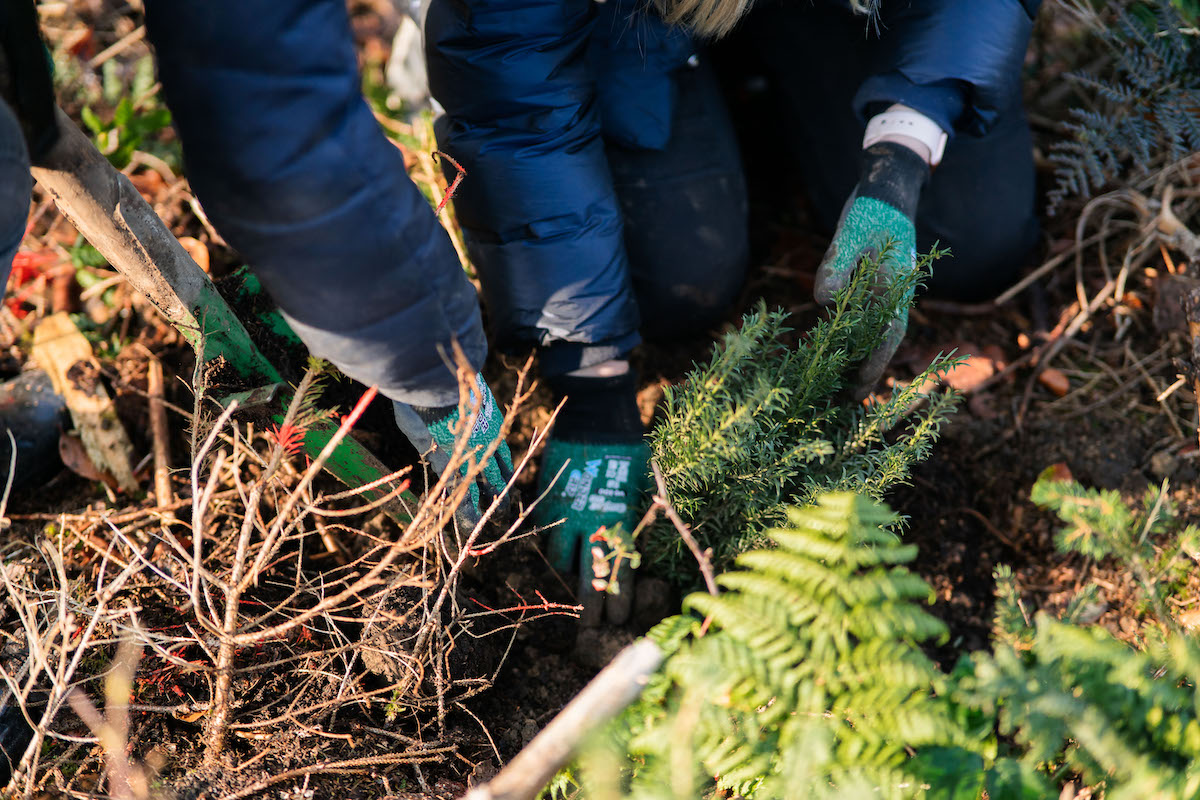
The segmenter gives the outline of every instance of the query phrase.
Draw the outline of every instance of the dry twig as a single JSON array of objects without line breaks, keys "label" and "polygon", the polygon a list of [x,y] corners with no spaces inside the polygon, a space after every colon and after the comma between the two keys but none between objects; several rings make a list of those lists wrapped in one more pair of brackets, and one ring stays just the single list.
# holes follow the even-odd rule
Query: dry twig
[{"label": "dry twig", "polygon": [[[150,424],[153,443],[155,499],[159,506],[170,505],[175,499],[171,485],[169,437],[166,410],[164,399],[163,370],[161,361],[151,355],[148,364],[148,384]],[[166,510],[163,514],[163,523],[169,523],[175,520],[174,513]]]}]

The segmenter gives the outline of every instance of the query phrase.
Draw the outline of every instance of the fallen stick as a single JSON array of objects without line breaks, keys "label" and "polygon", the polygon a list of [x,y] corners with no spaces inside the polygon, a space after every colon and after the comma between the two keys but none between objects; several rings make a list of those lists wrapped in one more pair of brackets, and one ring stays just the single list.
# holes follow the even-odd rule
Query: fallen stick
[{"label": "fallen stick", "polygon": [[640,695],[646,684],[663,659],[663,653],[654,642],[644,639],[625,648],[519,753],[490,782],[473,787],[462,800],[533,800],[552,778],[569,760],[582,740],[591,732],[615,716]]},{"label": "fallen stick", "polygon": [[1018,421],[1023,419],[1032,396],[1034,386],[1039,375],[1043,373],[1051,361],[1074,336],[1108,298],[1115,292],[1116,282],[1110,279],[1106,284],[1091,300],[1088,305],[1079,311],[1061,334],[1048,340],[1037,350],[1032,362],[1034,370],[1029,382],[1026,387],[1017,416]]},{"label": "fallen stick", "polygon": [[1175,188],[1171,183],[1165,187],[1161,200],[1161,210],[1155,221],[1155,226],[1164,244],[1182,250],[1190,261],[1194,261],[1200,254],[1200,238],[1181,222],[1172,209]]},{"label": "fallen stick", "polygon": [[[153,445],[155,501],[160,506],[168,505],[175,500],[170,479],[170,454],[167,416],[164,398],[164,383],[162,362],[157,358],[152,356],[148,363],[148,379],[149,413]],[[173,511],[164,511],[163,522],[168,525],[176,519]]]},{"label": "fallen stick", "polygon": [[118,418],[114,404],[99,377],[100,369],[90,344],[65,311],[44,318],[34,331],[33,358],[50,376],[56,392],[64,398],[89,458],[98,469],[109,474],[122,490],[131,491],[137,488],[130,462],[132,446]]},{"label": "fallen stick", "polygon": [[1081,248],[1089,246],[1103,240],[1108,234],[1099,233],[1078,242],[1070,248],[1050,258],[1037,268],[993,300],[991,305],[998,306],[1007,303],[1039,279],[1063,263]]},{"label": "fallen stick", "polygon": [[[193,499],[188,497],[163,505],[157,505],[119,514],[110,514],[111,509],[102,509],[92,513],[71,513],[65,512],[18,514],[9,514],[8,518],[15,521],[62,521],[66,523],[81,523],[96,524],[100,522],[110,522],[118,525],[132,522],[147,516],[177,510],[193,504]],[[237,487],[212,494],[210,500],[226,500],[240,496]]]},{"label": "fallen stick", "polygon": [[1185,317],[1187,321],[1190,339],[1190,364],[1192,384],[1198,408],[1197,429],[1198,444],[1200,444],[1200,287],[1190,290],[1184,302]]}]

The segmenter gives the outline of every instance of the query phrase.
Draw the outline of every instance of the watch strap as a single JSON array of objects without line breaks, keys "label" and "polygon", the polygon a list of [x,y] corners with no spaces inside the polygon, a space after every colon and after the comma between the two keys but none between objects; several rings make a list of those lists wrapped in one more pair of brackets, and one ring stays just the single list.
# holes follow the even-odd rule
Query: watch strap
[{"label": "watch strap", "polygon": [[863,142],[863,150],[891,135],[903,135],[920,141],[928,147],[930,154],[930,166],[937,166],[942,159],[948,139],[948,133],[927,116],[911,109],[893,109],[874,116],[868,122]]}]

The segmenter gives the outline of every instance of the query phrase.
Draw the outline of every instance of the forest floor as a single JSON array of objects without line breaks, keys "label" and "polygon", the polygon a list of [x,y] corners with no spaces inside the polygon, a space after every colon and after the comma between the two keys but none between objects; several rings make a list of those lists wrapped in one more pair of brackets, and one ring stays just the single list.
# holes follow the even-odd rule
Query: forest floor
[{"label": "forest floor", "polygon": [[[206,715],[212,713],[211,638],[195,632],[181,598],[152,570],[138,571],[108,594],[73,680],[102,705],[104,676],[120,665],[113,648],[134,620],[158,637],[137,666],[124,757],[147,775],[152,795],[183,798],[304,797],[451,798],[496,772],[624,645],[679,607],[679,596],[662,580],[645,576],[632,623],[621,629],[579,630],[570,586],[550,569],[533,538],[520,538],[452,570],[430,540],[406,553],[381,584],[284,635],[239,650],[230,743],[220,759],[206,758]],[[1029,608],[1060,608],[1087,583],[1102,587],[1098,621],[1126,640],[1137,641],[1144,621],[1127,573],[1054,547],[1052,517],[1032,504],[1029,489],[1046,468],[1135,499],[1167,480],[1180,515],[1200,521],[1196,398],[1176,366],[1191,346],[1178,303],[1190,269],[1179,252],[1146,244],[1155,214],[1112,198],[1102,203],[1073,200],[1044,222],[1044,238],[1023,275],[1044,264],[1040,277],[1002,303],[918,302],[905,342],[885,380],[910,381],[936,353],[956,350],[970,359],[946,380],[965,397],[929,458],[888,501],[908,519],[905,535],[921,549],[914,567],[936,590],[934,613],[950,625],[952,638],[934,654],[948,669],[958,654],[987,647],[992,624],[993,570],[1010,564]],[[32,330],[53,311],[69,311],[93,344],[107,386],[139,458],[155,446],[147,399],[150,363],[158,360],[166,372],[174,498],[190,502],[194,356],[181,338],[92,251],[40,190],[35,190],[31,224],[0,315],[0,368],[9,376],[28,366]],[[89,594],[112,579],[124,541],[152,548],[165,511],[143,464],[137,492],[113,492],[64,434],[65,468],[40,490],[15,493],[7,506],[6,565],[21,564],[31,578],[25,601],[61,605],[86,618]],[[122,2],[40,3],[46,35],[57,59],[60,103],[76,121],[85,105],[106,125],[123,97],[133,97],[133,119],[149,120],[158,103],[139,13]],[[749,157],[756,262],[733,323],[761,297],[811,320],[813,274],[827,240],[810,222],[800,193],[781,192],[772,158]],[[354,581],[403,531],[380,514],[363,513],[314,522],[319,544],[296,543],[244,604],[298,608]],[[124,171],[186,246],[219,280],[242,263],[202,216],[181,173],[178,145],[169,129],[138,129],[135,121],[106,136],[138,137]],[[1044,152],[1073,97],[1062,73],[1090,59],[1069,12],[1048,3],[1027,61],[1029,109],[1038,143],[1039,178],[1048,187],[1054,176]],[[117,761],[97,746],[79,712],[63,708],[33,770],[13,785],[35,797],[97,797]],[[381,77],[397,18],[389,2],[352,2],[369,97],[381,104],[381,121],[403,148],[414,178],[435,198],[444,192],[428,121],[403,122],[387,116]],[[244,484],[258,474],[273,442],[263,430],[246,430],[226,443],[240,469],[218,474],[208,526],[216,563],[227,555],[244,515]],[[643,347],[636,356],[643,416],[650,425],[664,386],[681,380],[692,363],[706,358],[719,331],[692,341]],[[1130,187],[1157,201],[1170,186],[1183,225],[1200,226],[1200,157],[1159,171]],[[396,469],[417,459],[390,423],[388,403],[376,400],[354,434]],[[519,461],[551,414],[537,391],[517,417],[511,442]],[[34,617],[0,611],[0,664],[11,670]],[[284,464],[262,512],[268,526],[305,471],[299,460]],[[403,651],[395,669],[361,653],[400,650],[427,623],[435,627],[433,656]],[[1200,620],[1200,596],[1193,581],[1170,597],[1186,626]],[[487,369],[505,403],[514,393],[516,364],[495,357]],[[351,405],[362,389],[338,383],[322,403]],[[321,477],[304,494],[315,505],[340,488]],[[449,576],[454,591],[449,607],[430,610],[430,598]],[[537,474],[532,464],[517,484],[529,494]],[[174,511],[187,523],[190,504]]]}]

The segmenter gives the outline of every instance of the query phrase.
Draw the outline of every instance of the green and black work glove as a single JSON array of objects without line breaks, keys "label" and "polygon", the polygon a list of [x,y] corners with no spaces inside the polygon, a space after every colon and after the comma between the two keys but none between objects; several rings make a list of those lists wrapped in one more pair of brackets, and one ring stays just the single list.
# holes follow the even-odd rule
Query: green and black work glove
[{"label": "green and black work glove", "polygon": [[[470,462],[478,458],[500,437],[504,416],[481,374],[477,374],[468,406],[421,407],[395,402],[394,407],[397,425],[439,476],[443,474],[455,449],[462,417],[470,417],[478,397],[479,410],[468,439],[466,453]],[[457,509],[456,518],[461,528],[470,531],[480,520],[482,515],[503,491],[513,474],[513,466],[508,443],[500,442],[494,453],[486,462],[482,471],[470,486],[467,500]],[[470,464],[464,463],[459,472],[465,476]]]},{"label": "green and black work glove", "polygon": [[578,601],[584,606],[580,621],[585,625],[598,625],[603,618],[612,624],[623,624],[631,614],[637,553],[631,536],[641,515],[641,502],[648,485],[649,452],[637,407],[633,373],[611,377],[557,377],[548,381],[558,397],[568,398],[544,451],[539,474],[539,494],[544,494],[534,512],[534,522],[546,528],[547,555],[554,569],[578,574]]},{"label": "green and black work glove", "polygon": [[[837,293],[848,285],[854,272],[864,260],[884,257],[878,268],[877,280],[882,286],[916,268],[916,243],[915,220],[921,191],[930,176],[930,167],[922,157],[906,146],[893,142],[878,142],[863,151],[859,182],[846,204],[831,243],[818,269],[814,290],[815,300],[822,305],[832,305]],[[891,323],[882,342],[861,367],[859,378],[862,385],[871,386],[878,380],[903,338],[907,327],[910,291],[899,315]]]}]

